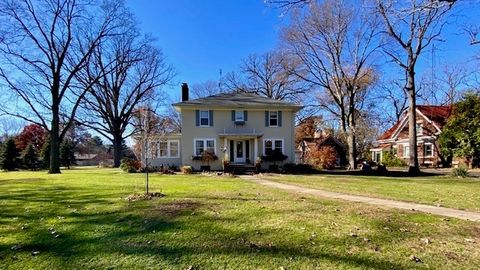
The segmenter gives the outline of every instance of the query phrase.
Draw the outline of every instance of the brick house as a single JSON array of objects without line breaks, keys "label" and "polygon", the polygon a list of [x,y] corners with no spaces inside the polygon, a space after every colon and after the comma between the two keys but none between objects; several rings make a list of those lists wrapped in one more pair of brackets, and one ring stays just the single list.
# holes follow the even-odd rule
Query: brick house
[{"label": "brick house", "polygon": [[[438,137],[452,112],[452,106],[442,106],[418,105],[416,109],[417,117],[416,125],[417,133],[417,147],[419,163],[422,166],[439,166],[445,162],[439,151]],[[370,149],[372,156],[372,160],[378,163],[382,163],[383,152],[394,150],[398,158],[402,159],[406,162],[408,162],[410,152],[408,137],[408,111],[406,110],[399,121],[378,138],[374,144],[375,148]]]}]

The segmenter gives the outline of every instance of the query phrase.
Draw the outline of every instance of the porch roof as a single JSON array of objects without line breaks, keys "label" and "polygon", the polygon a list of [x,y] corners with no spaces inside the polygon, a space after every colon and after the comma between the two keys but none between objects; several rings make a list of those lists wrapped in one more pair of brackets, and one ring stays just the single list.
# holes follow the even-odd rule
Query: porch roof
[{"label": "porch roof", "polygon": [[254,129],[234,128],[236,129],[225,129],[219,133],[219,137],[232,138],[246,138],[244,139],[259,137],[263,136],[263,133],[259,132]]}]

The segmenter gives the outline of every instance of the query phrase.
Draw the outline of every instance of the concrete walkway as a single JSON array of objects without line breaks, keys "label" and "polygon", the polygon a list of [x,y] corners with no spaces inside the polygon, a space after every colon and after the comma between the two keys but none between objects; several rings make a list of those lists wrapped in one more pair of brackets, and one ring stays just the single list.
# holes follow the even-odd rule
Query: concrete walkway
[{"label": "concrete walkway", "polygon": [[294,192],[308,194],[320,197],[363,203],[382,207],[402,209],[407,210],[411,210],[443,216],[478,222],[480,222],[480,213],[460,210],[449,208],[413,203],[384,199],[375,198],[363,196],[353,195],[303,187],[289,184],[285,184],[259,178],[258,176],[241,176],[242,179],[252,181],[262,185],[276,188]]}]

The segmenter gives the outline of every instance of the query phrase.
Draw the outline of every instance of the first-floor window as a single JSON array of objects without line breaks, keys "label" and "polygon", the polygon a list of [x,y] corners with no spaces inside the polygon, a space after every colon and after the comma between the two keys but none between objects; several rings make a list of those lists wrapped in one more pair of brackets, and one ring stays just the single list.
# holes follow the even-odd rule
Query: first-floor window
[{"label": "first-floor window", "polygon": [[212,153],[215,153],[215,140],[213,139],[195,139],[195,155],[197,156],[201,156],[204,151],[208,151]]},{"label": "first-floor window", "polygon": [[168,155],[168,145],[167,141],[162,141],[160,142],[159,143],[159,157],[167,157]]},{"label": "first-floor window", "polygon": [[267,155],[272,155],[275,150],[280,152],[283,153],[283,140],[279,139],[268,139],[264,140],[264,154]]},{"label": "first-floor window", "polygon": [[409,157],[410,155],[410,150],[409,146],[404,146],[404,157]]},{"label": "first-floor window", "polygon": [[162,141],[158,142],[158,157],[179,157],[179,141],[177,140],[168,140],[166,141]]},{"label": "first-floor window", "polygon": [[433,145],[431,144],[425,144],[424,147],[424,156],[427,157],[432,157],[433,155]]}]

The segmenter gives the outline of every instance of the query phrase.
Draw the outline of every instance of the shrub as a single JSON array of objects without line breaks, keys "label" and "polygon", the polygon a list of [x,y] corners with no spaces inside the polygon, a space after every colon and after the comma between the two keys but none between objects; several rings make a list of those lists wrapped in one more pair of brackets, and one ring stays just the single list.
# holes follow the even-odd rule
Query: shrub
[{"label": "shrub", "polygon": [[191,166],[182,166],[181,168],[181,172],[184,174],[192,174],[193,172],[193,170]]},{"label": "shrub", "polygon": [[65,140],[60,146],[60,161],[61,165],[67,167],[69,170],[71,165],[76,165],[76,161],[74,153],[74,149],[75,147],[72,141],[70,140]]},{"label": "shrub", "polygon": [[120,168],[124,171],[130,173],[134,173],[140,171],[141,167],[141,162],[138,160],[129,158],[125,158],[121,160],[121,163]]},{"label": "shrub", "polygon": [[384,151],[382,154],[382,164],[388,167],[403,167],[407,165],[405,161],[395,156],[395,151]]},{"label": "shrub", "polygon": [[467,167],[463,166],[459,166],[458,168],[454,168],[452,171],[452,175],[456,177],[463,178],[469,177],[468,176],[468,171]]},{"label": "shrub", "polygon": [[278,149],[275,149],[272,154],[263,156],[261,158],[262,161],[273,162],[274,164],[279,161],[283,161],[287,159],[289,157],[285,155]]},{"label": "shrub", "polygon": [[19,152],[16,146],[13,138],[9,138],[4,144],[1,155],[0,156],[0,161],[1,169],[8,171],[12,171],[18,168],[19,166]]},{"label": "shrub", "polygon": [[283,172],[289,174],[310,174],[317,173],[318,171],[315,167],[310,164],[300,164],[288,163],[283,165]]},{"label": "shrub", "polygon": [[326,146],[315,149],[314,149],[309,152],[307,158],[311,164],[318,167],[322,169],[332,169],[335,167],[337,160],[337,156],[336,152],[334,148],[330,146]]}]

